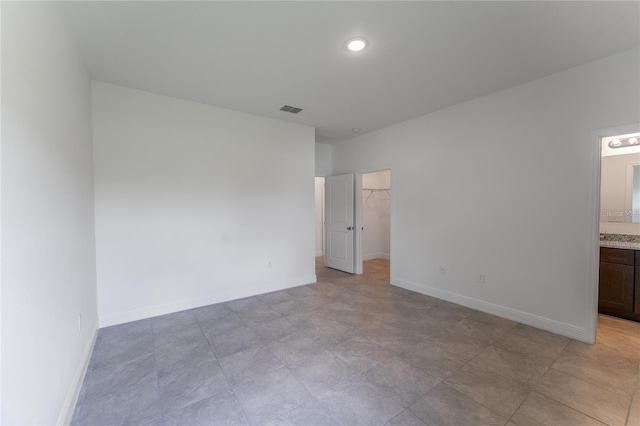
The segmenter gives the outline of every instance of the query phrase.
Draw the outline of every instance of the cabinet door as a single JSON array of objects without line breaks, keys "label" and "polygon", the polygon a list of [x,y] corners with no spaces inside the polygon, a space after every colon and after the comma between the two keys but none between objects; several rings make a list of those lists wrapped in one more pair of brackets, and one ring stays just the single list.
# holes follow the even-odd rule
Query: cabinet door
[{"label": "cabinet door", "polygon": [[600,266],[598,307],[600,312],[611,315],[619,315],[632,314],[634,310],[634,266],[615,264],[605,262],[601,262]]},{"label": "cabinet door", "polygon": [[[635,297],[634,312],[638,314],[640,314],[640,267],[636,267],[635,272]],[[636,252],[636,257],[637,257],[640,252]]]}]

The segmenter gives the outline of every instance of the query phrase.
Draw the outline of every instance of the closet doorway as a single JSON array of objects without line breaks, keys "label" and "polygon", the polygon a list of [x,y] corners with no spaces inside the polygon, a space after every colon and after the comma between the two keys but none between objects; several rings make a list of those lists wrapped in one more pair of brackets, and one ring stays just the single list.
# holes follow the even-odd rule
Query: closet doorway
[{"label": "closet doorway", "polygon": [[358,265],[356,265],[356,273],[368,273],[367,269],[385,269],[389,272],[391,255],[391,170],[384,170],[360,174],[361,178],[360,192],[360,197],[356,197],[356,214],[360,222],[360,236],[359,241],[356,245],[356,257]]}]

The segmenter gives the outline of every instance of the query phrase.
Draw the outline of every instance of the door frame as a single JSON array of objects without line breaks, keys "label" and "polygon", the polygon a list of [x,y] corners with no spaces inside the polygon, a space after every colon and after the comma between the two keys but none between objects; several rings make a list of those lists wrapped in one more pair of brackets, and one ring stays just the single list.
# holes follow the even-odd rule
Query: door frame
[{"label": "door frame", "polygon": [[[355,200],[354,215],[355,232],[354,239],[354,274],[363,274],[362,241],[362,175],[364,174],[385,171],[390,171],[390,187],[392,190],[394,186],[393,179],[394,181],[392,168],[383,166],[369,169],[362,169],[355,172],[355,185],[354,202]],[[390,276],[393,276],[393,268],[394,236],[395,198],[392,194],[390,202],[390,225],[389,229],[390,235]]]},{"label": "door frame", "polygon": [[585,326],[588,343],[596,343],[598,312],[599,268],[600,240],[600,202],[601,178],[602,139],[608,137],[630,133],[637,133],[640,129],[640,122],[630,124],[593,130],[591,140],[592,152],[590,177],[589,182],[589,197],[588,250],[587,258],[588,262],[588,290],[586,311],[587,317]]}]

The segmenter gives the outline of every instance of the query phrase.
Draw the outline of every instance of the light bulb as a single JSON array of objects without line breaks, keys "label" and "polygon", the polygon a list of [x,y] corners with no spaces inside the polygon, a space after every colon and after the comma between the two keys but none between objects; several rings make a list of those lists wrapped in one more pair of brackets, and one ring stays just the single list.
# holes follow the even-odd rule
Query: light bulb
[{"label": "light bulb", "polygon": [[358,52],[363,50],[367,45],[367,43],[365,39],[361,38],[356,38],[349,40],[347,43],[347,49],[353,52]]}]

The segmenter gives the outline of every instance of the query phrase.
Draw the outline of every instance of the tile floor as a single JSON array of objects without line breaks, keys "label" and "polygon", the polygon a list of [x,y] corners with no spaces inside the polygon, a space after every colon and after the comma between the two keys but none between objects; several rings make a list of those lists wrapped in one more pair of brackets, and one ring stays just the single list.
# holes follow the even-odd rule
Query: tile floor
[{"label": "tile floor", "polygon": [[318,283],[112,327],[100,330],[73,420],[74,425],[265,425],[479,425],[640,425],[640,393],[638,382],[640,363],[640,324],[603,316],[599,319],[598,344],[590,345],[389,285],[388,261],[376,260],[365,263],[365,275],[355,276],[318,266]]}]

